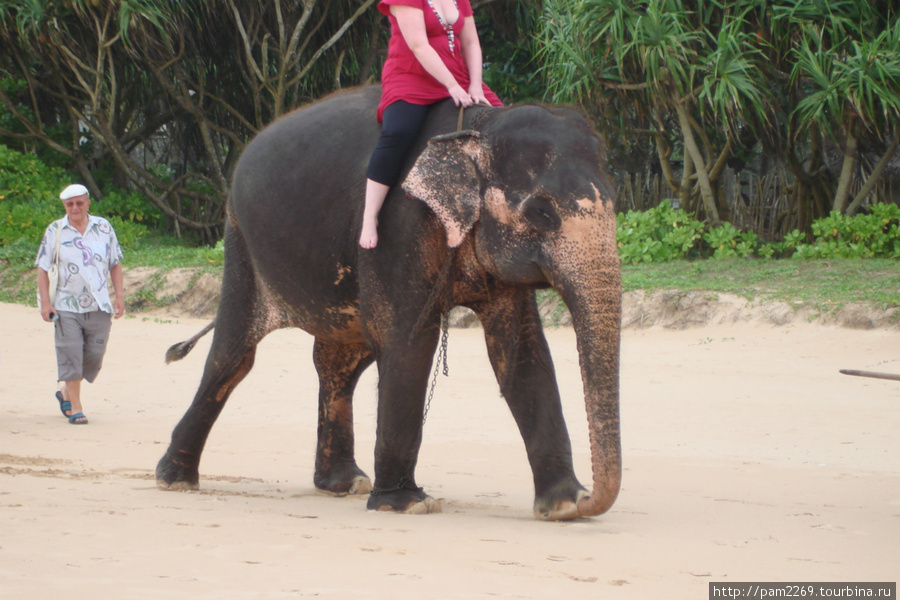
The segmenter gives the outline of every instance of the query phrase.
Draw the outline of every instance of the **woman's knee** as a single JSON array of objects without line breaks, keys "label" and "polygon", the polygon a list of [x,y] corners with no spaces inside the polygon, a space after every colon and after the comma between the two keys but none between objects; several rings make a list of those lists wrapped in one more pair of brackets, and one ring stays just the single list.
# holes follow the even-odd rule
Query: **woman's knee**
[{"label": "woman's knee", "polygon": [[398,101],[385,109],[383,117],[381,141],[404,144],[411,144],[419,134],[421,128],[428,110],[427,106],[413,104],[402,101]]},{"label": "woman's knee", "polygon": [[385,108],[381,135],[371,156],[367,172],[367,178],[382,184],[390,186],[395,185],[407,157],[420,132],[427,110],[427,106],[414,105],[401,100]]},{"label": "woman's knee", "polygon": [[388,129],[384,129],[379,140],[378,145],[380,148],[393,150],[409,148],[415,140],[419,132],[419,127],[412,127],[407,124]]}]

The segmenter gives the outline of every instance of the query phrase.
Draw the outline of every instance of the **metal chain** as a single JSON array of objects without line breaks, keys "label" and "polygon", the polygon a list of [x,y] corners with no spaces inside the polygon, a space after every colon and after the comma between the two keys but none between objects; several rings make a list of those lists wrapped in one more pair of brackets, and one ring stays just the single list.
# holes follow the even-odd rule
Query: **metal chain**
[{"label": "metal chain", "polygon": [[[444,377],[449,376],[448,355],[449,323],[451,310],[453,306],[453,275],[452,270],[456,252],[454,247],[446,260],[446,274],[447,278],[443,283],[445,290],[445,296],[443,308],[441,315],[441,339],[430,388],[423,413],[423,428],[427,418],[437,382],[438,370],[442,365]],[[460,110],[460,120],[463,114]]]},{"label": "metal chain", "polygon": [[431,385],[429,390],[423,415],[423,427],[426,421],[436,387],[438,374],[439,370],[443,367],[442,371],[444,376],[449,376],[449,370],[447,358],[448,341],[449,333],[449,311],[441,314],[441,340],[433,372]]},{"label": "metal chain", "polygon": [[411,478],[407,475],[403,475],[399,481],[398,485],[396,487],[377,490],[373,489],[369,492],[371,496],[375,496],[407,490],[420,492],[424,489],[421,487],[415,486],[412,482]]}]

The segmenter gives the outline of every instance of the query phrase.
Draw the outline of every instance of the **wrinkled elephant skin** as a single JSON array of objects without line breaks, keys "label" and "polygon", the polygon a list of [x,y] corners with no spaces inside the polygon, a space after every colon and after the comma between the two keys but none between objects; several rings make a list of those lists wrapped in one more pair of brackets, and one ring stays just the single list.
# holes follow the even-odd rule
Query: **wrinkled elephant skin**
[{"label": "wrinkled elephant skin", "polygon": [[[415,481],[427,383],[439,336],[441,312],[459,304],[473,309],[483,325],[490,363],[521,433],[534,477],[536,518],[556,520],[603,513],[614,503],[621,479],[618,391],[618,366],[621,286],[615,236],[614,190],[606,173],[603,144],[581,116],[567,109],[537,106],[466,109],[463,131],[455,131],[458,112],[449,101],[433,106],[406,169],[403,185],[393,188],[380,215],[379,244],[373,251],[358,248],[367,160],[380,132],[374,114],[381,90],[367,87],[335,95],[285,116],[260,133],[246,149],[236,169],[227,215],[223,285],[214,337],[199,388],[156,469],[160,488],[195,488],[199,483],[199,462],[208,434],[232,390],[252,368],[257,345],[271,330],[296,326],[315,336],[314,361],[319,378],[319,409],[314,484],[332,494],[370,493],[368,508],[413,513],[437,512],[441,507]],[[539,320],[534,289],[552,286],[559,291],[572,312],[577,336],[591,446],[594,485],[590,493],[577,481],[552,360]],[[360,374],[374,362],[379,376],[374,486],[355,462],[352,399]],[[179,345],[181,356],[194,344],[192,340]]]}]

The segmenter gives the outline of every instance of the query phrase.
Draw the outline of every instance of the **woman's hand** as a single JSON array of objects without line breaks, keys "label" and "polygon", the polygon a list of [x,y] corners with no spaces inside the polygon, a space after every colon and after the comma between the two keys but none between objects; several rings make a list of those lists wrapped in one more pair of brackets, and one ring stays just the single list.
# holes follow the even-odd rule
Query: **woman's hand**
[{"label": "woman's hand", "polygon": [[471,106],[474,102],[473,98],[457,83],[455,83],[447,88],[456,106],[460,106],[467,107]]},{"label": "woman's hand", "polygon": [[482,84],[478,83],[471,83],[469,91],[469,95],[472,100],[473,104],[481,104],[490,106],[491,105],[489,101],[485,96]]}]

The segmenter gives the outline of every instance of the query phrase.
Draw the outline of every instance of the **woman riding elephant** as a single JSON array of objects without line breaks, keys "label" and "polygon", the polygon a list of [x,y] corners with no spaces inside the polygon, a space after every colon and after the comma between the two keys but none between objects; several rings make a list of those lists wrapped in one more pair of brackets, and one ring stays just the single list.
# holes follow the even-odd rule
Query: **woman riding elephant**
[{"label": "woman riding elephant", "polygon": [[421,128],[430,105],[450,97],[456,106],[468,107],[474,104],[501,106],[500,100],[482,81],[482,53],[469,0],[382,0],[377,7],[390,18],[391,32],[387,59],[382,72],[382,98],[377,110],[377,120],[382,123],[382,134],[371,156],[367,173],[363,227],[359,242],[363,248],[372,249],[378,244],[378,215],[389,190],[398,181],[401,169]]},{"label": "woman riding elephant", "polygon": [[[260,132],[244,151],[237,165],[227,207],[224,274],[215,332],[199,387],[157,467],[157,484],[164,489],[197,489],[200,460],[208,435],[230,394],[251,370],[260,340],[278,328],[297,327],[316,337],[312,358],[319,378],[317,441],[313,482],[318,489],[335,495],[369,493],[368,509],[410,513],[437,512],[441,504],[416,483],[416,471],[432,361],[440,339],[442,315],[456,305],[471,308],[480,320],[495,381],[520,430],[533,478],[535,516],[555,520],[602,514],[615,502],[622,476],[619,413],[619,333],[621,321],[621,283],[616,238],[615,189],[606,169],[603,142],[580,113],[556,106],[469,107],[459,128],[458,109],[449,98],[431,107],[401,172],[402,184],[392,187],[380,215],[382,238],[372,251],[359,248],[363,208],[360,203],[367,160],[381,133],[371,116],[383,96],[377,85],[345,91],[291,113]],[[535,300],[536,288],[556,288],[572,314],[577,339],[590,441],[593,488],[589,493],[577,479],[556,376]],[[352,397],[363,372],[373,364],[378,370],[378,398],[373,480],[356,463]],[[183,357],[202,333],[173,349],[170,358]],[[497,393],[486,387],[486,402]]]}]

